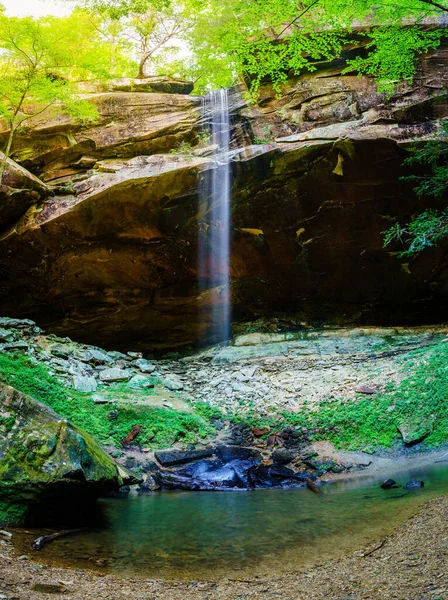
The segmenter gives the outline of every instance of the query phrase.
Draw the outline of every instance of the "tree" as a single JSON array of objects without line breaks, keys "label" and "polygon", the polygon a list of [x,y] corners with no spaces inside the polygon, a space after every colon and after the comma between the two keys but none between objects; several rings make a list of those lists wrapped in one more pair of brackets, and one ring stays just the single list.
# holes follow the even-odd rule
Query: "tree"
[{"label": "tree", "polygon": [[[412,80],[416,55],[437,46],[445,31],[442,26],[431,29],[414,26],[429,18],[435,21],[448,13],[448,0],[384,0],[380,3],[372,0],[203,0],[196,26],[190,37],[190,46],[198,64],[206,74],[208,63],[213,64],[215,73],[210,76],[213,83],[225,80],[227,85],[239,74],[245,74],[255,98],[261,81],[271,80],[278,93],[291,72],[297,74],[315,69],[312,62],[337,58],[346,44],[359,44],[359,36],[367,35],[369,55],[348,64],[347,70],[372,75],[377,78],[380,90],[389,94],[402,79]],[[217,63],[221,66],[216,73]]]},{"label": "tree", "polygon": [[2,75],[0,81],[0,117],[7,125],[8,134],[0,166],[0,185],[2,180],[7,160],[10,154],[15,134],[32,119],[51,107],[69,114],[82,122],[93,122],[97,116],[97,111],[93,104],[77,97],[70,82],[88,74],[104,73],[105,47],[92,40],[91,31],[86,31],[86,23],[81,21],[78,14],[65,19],[47,17],[42,19],[7,17],[2,10],[0,16],[0,67]]},{"label": "tree", "polygon": [[181,39],[192,25],[194,14],[188,2],[179,2],[163,0],[79,0],[79,4],[92,15],[94,19],[105,19],[115,23],[116,27],[120,29],[121,39],[126,41],[131,47],[131,52],[137,59],[138,65],[137,78],[143,78],[148,75],[150,69],[149,65],[160,52],[183,44]]},{"label": "tree", "polygon": [[[405,164],[411,166],[418,165],[424,169],[424,174],[414,174],[401,179],[417,184],[414,190],[419,198],[433,198],[446,201],[448,192],[448,121],[442,121],[434,135],[434,139],[424,143],[416,143],[411,150],[411,155],[405,160]],[[403,249],[398,255],[399,258],[414,256],[428,247],[433,247],[443,240],[448,238],[448,208],[432,209],[419,214],[411,221],[403,226],[397,223],[383,233],[385,247],[392,243],[399,243]]]}]

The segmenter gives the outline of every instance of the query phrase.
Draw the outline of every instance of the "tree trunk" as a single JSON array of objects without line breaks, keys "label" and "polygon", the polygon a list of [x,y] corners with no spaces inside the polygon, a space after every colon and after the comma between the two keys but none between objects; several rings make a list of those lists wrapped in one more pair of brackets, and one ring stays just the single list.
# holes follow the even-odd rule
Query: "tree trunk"
[{"label": "tree trunk", "polygon": [[3,158],[0,163],[0,185],[2,185],[3,177],[6,166],[11,150],[13,139],[15,133],[15,129],[13,125],[11,123],[11,127],[6,147]]}]

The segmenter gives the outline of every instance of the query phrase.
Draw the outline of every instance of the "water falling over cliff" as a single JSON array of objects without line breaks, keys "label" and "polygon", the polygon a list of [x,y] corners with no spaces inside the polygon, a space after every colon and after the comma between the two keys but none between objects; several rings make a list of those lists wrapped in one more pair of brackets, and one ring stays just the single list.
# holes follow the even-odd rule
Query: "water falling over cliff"
[{"label": "water falling over cliff", "polygon": [[230,248],[230,212],[231,200],[230,167],[228,160],[228,154],[230,138],[230,128],[228,90],[223,89],[210,92],[202,98],[202,118],[204,125],[204,134],[210,137],[210,144],[216,147],[213,156],[216,166],[207,172],[200,186],[199,195],[200,232],[199,239],[199,282],[203,298],[207,299],[202,310],[208,313],[206,320],[209,324],[207,334],[209,340],[216,342],[228,340],[231,334],[231,315],[229,270]]}]

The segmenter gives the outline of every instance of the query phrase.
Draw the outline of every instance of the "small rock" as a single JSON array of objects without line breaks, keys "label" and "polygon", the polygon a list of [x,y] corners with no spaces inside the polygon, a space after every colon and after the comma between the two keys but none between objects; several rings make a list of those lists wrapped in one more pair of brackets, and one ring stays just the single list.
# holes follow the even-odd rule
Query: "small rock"
[{"label": "small rock", "polygon": [[130,379],[131,375],[128,371],[118,368],[106,368],[100,372],[99,376],[102,381],[107,382],[126,381]]},{"label": "small rock", "polygon": [[359,393],[367,395],[373,395],[377,393],[376,390],[373,389],[366,386],[361,386],[355,389],[356,394],[357,393]]},{"label": "small rock", "polygon": [[163,385],[168,389],[173,391],[177,391],[182,390],[184,386],[182,382],[179,380],[172,378],[168,378],[164,380],[163,381]]},{"label": "small rock", "polygon": [[59,584],[52,584],[36,583],[32,589],[37,592],[48,594],[64,594],[68,591],[65,585]]},{"label": "small rock", "polygon": [[140,375],[134,375],[128,382],[127,386],[133,389],[137,389],[154,388],[154,383],[147,377]]},{"label": "small rock", "polygon": [[83,376],[75,375],[73,378],[73,386],[76,391],[86,393],[92,392],[96,391],[98,385],[95,377],[91,376]]},{"label": "small rock", "polygon": [[135,364],[142,372],[147,373],[151,373],[156,370],[156,369],[155,365],[151,364],[150,362],[143,358],[140,358],[136,360]]},{"label": "small rock", "polygon": [[251,430],[254,436],[256,437],[260,437],[270,432],[270,427],[263,427],[259,428],[255,427],[252,427]]},{"label": "small rock", "polygon": [[107,417],[109,421],[112,421],[118,419],[119,415],[119,411],[117,410],[112,410],[108,413]]},{"label": "small rock", "polygon": [[99,405],[104,404],[112,403],[115,401],[112,399],[110,399],[102,395],[98,394],[94,394],[92,397],[92,399],[94,403]]},{"label": "small rock", "polygon": [[133,359],[138,359],[142,358],[142,353],[140,352],[129,351],[128,353],[127,351],[127,356]]},{"label": "small rock", "polygon": [[272,453],[271,457],[274,462],[278,464],[285,465],[290,463],[297,457],[297,453],[291,450],[284,448],[279,448]]},{"label": "small rock", "polygon": [[58,344],[54,344],[50,347],[50,351],[52,355],[62,358],[68,358],[72,353],[72,348],[69,346],[64,344],[56,343]]}]

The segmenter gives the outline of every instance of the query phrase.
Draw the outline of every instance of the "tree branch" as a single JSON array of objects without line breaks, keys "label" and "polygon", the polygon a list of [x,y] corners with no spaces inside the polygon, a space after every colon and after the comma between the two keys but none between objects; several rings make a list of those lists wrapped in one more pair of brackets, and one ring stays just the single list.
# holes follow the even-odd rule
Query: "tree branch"
[{"label": "tree branch", "polygon": [[432,0],[418,0],[421,2],[434,7],[442,11],[443,12],[448,13],[448,6],[444,6],[441,4]]},{"label": "tree branch", "polygon": [[[309,5],[283,29],[276,37],[276,39],[279,39],[285,32],[290,27],[295,23],[303,16],[314,6],[321,0],[315,0]],[[420,0],[423,1],[427,1],[425,0]]]}]

